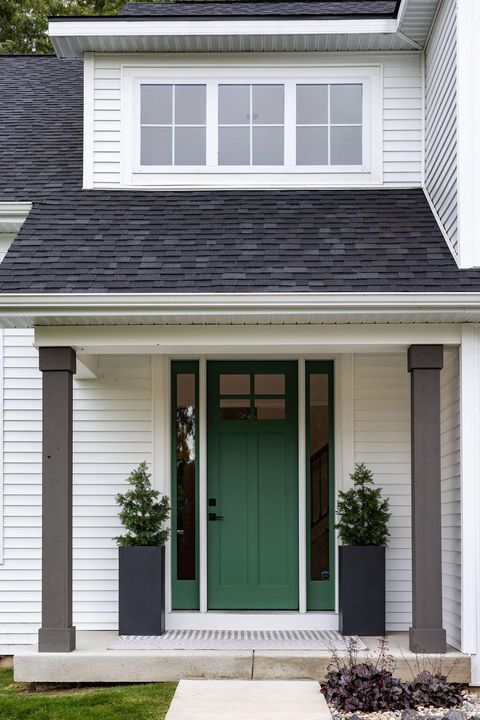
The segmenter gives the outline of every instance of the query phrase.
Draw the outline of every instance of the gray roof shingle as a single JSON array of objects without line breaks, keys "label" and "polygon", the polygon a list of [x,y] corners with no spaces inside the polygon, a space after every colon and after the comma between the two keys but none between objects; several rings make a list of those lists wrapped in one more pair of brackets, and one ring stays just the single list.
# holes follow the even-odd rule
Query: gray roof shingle
[{"label": "gray roof shingle", "polygon": [[124,5],[119,14],[121,16],[142,17],[179,17],[186,16],[190,17],[223,16],[306,16],[329,17],[349,16],[364,17],[395,17],[398,4],[395,0],[294,0],[287,1],[277,0],[264,1],[260,0],[235,0],[228,2],[216,0],[210,2],[191,0],[187,2],[167,2],[163,3],[129,2]]},{"label": "gray roof shingle", "polygon": [[373,292],[480,291],[480,271],[459,271],[442,236],[421,189],[363,190],[247,190],[160,192],[72,191],[37,203],[0,267],[0,292],[139,292],[368,291]]},{"label": "gray roof shingle", "polygon": [[82,62],[46,57],[1,57],[0,65],[0,201],[33,201],[34,207],[0,267],[0,292],[56,292],[269,291],[480,291],[480,271],[458,271],[421,189],[346,190],[248,190],[157,192],[82,190]]},{"label": "gray roof shingle", "polygon": [[58,193],[67,189],[81,188],[82,180],[83,88],[83,62],[76,60],[60,60],[53,56],[0,56],[0,202],[13,201],[30,201],[47,193]]}]

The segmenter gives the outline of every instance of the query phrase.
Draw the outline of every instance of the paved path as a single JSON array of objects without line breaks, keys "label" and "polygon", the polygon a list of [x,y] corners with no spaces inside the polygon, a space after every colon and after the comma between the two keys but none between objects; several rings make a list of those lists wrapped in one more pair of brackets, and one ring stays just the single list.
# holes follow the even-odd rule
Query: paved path
[{"label": "paved path", "polygon": [[226,680],[222,681],[182,680],[179,684],[170,709],[165,720],[330,720],[331,716],[324,698],[320,691],[319,683],[314,681],[250,681]]}]

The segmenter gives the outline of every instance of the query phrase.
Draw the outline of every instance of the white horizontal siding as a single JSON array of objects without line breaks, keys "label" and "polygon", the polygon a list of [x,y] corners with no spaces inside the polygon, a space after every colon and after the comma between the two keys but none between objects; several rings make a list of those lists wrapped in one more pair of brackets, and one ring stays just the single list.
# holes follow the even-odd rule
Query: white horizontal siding
[{"label": "white horizontal siding", "polygon": [[[113,538],[120,531],[115,496],[123,487],[130,471],[143,460],[151,461],[151,413],[150,358],[146,356],[100,356],[98,380],[74,380],[74,624],[80,629],[115,629],[117,625],[117,551]],[[4,464],[4,563],[0,567],[0,644],[34,642],[40,621],[41,601],[41,376],[38,370],[38,353],[32,346],[32,331],[4,330],[4,407],[3,416]]]},{"label": "white horizontal siding", "polygon": [[461,649],[461,526],[460,423],[460,398],[459,359],[457,350],[445,351],[444,367],[441,373],[441,472],[442,494],[442,545],[443,613],[444,626],[447,632],[447,640],[454,647]]},{"label": "white horizontal siding", "polygon": [[458,256],[457,201],[457,88],[456,84],[457,62],[457,0],[443,0],[426,49],[425,70],[426,76],[425,159],[425,186],[454,251]]},{"label": "white horizontal siding", "polygon": [[[384,182],[388,185],[409,184],[417,185],[421,184],[422,160],[422,114],[423,110],[421,57],[418,53],[405,52],[386,54],[368,53],[357,56],[351,55],[318,55],[318,65],[381,65],[383,69],[383,89],[382,94],[383,116],[383,133],[382,142]],[[94,135],[93,182],[96,187],[118,187],[122,181],[121,156],[121,111],[122,95],[121,90],[122,64],[146,66],[156,61],[153,56],[144,56],[141,60],[118,56],[97,56],[94,61],[93,131]]]},{"label": "white horizontal siding", "polygon": [[391,631],[406,631],[411,623],[411,504],[410,429],[410,387],[405,353],[376,355],[356,355],[354,359],[354,455],[356,463],[364,462],[373,472],[376,484],[382,488],[384,496],[389,498],[392,515],[389,526],[390,538],[386,556],[386,595],[387,629]]},{"label": "white horizontal siding", "polygon": [[93,123],[94,133],[94,182],[106,183],[111,186],[118,186],[121,180],[121,67],[119,63],[111,62],[107,63],[95,58],[94,81],[94,96],[93,105],[94,119]]}]

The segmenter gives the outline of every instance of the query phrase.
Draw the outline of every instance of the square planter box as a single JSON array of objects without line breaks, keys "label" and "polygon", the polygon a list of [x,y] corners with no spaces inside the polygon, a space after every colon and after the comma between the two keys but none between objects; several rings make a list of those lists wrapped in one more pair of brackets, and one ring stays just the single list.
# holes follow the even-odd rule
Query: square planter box
[{"label": "square planter box", "polygon": [[345,635],[380,636],[385,634],[385,547],[367,546],[339,546],[339,608],[340,632]]},{"label": "square planter box", "polygon": [[165,627],[165,547],[148,547],[119,547],[119,635],[160,635],[164,633]]}]

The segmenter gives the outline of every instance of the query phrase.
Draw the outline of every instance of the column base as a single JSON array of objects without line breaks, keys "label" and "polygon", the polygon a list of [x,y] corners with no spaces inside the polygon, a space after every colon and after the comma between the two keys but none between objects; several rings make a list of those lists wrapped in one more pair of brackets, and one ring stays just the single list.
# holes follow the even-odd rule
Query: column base
[{"label": "column base", "polygon": [[447,649],[446,636],[446,632],[444,628],[432,629],[422,629],[411,627],[409,630],[409,647],[410,651],[420,654],[429,653],[446,653]]},{"label": "column base", "polygon": [[40,628],[38,635],[38,648],[39,652],[70,652],[76,649],[76,627],[69,627],[67,628]]}]

